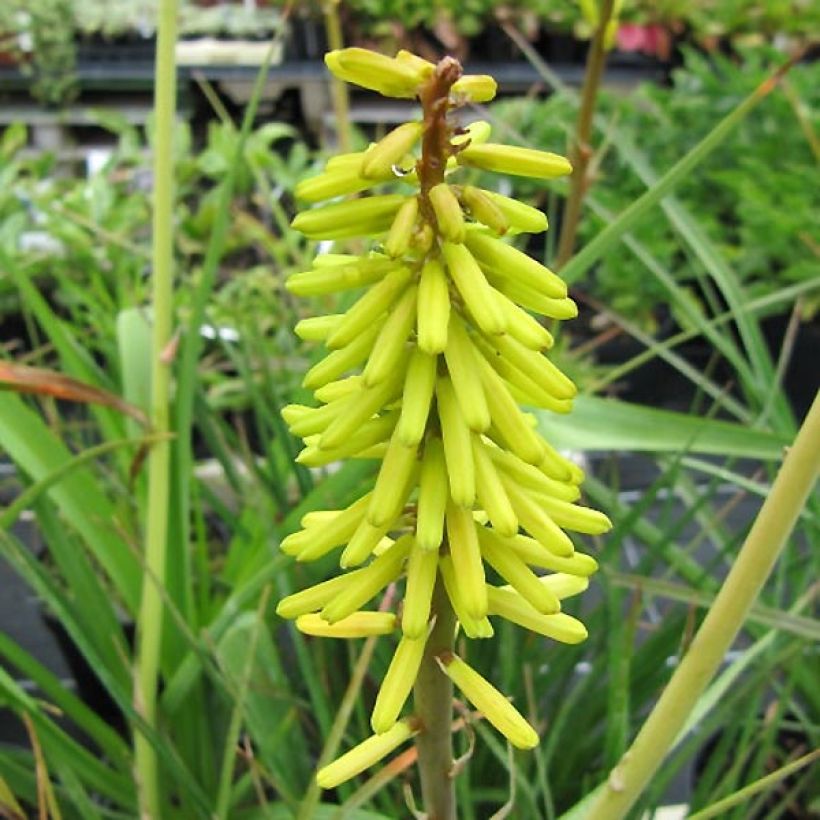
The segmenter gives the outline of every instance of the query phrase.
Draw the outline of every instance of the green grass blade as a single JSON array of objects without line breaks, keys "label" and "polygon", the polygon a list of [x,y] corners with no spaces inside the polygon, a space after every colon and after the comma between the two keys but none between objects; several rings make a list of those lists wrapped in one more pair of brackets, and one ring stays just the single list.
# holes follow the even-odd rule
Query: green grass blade
[{"label": "green grass blade", "polygon": [[562,268],[561,275],[569,283],[575,282],[595,264],[607,251],[648,214],[715,149],[724,141],[731,132],[776,86],[777,79],[791,66],[789,62],[758,87],[732,111],[724,118],[694,147],[658,179],[656,183],[630,205]]},{"label": "green grass blade", "polygon": [[538,412],[539,426],[549,441],[562,448],[583,451],[603,450],[649,452],[679,452],[684,450],[696,453],[775,460],[781,457],[786,438],[766,431],[749,429],[730,422],[701,418],[681,413],[591,396],[579,395],[575,401],[573,411],[568,417]]},{"label": "green grass blade", "polygon": [[[116,520],[114,508],[91,472],[84,466],[80,466],[48,489],[47,493],[70,525],[80,534],[97,561],[110,578],[128,610],[133,613],[137,604],[141,574],[138,563],[129,546],[121,537],[111,522]],[[63,469],[73,459],[68,450],[43,422],[39,415],[28,408],[18,396],[0,392],[0,445],[23,472],[38,482]]]}]

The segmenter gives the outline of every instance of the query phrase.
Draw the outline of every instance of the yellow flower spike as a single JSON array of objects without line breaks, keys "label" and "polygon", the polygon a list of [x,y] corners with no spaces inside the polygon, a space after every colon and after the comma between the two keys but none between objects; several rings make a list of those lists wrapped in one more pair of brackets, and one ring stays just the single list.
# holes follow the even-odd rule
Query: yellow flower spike
[{"label": "yellow flower spike", "polygon": [[401,489],[408,485],[411,475],[418,465],[418,454],[416,446],[406,447],[395,432],[389,444],[378,475],[367,514],[367,519],[374,527],[388,526],[398,515],[403,507],[407,496]]},{"label": "yellow flower spike", "polygon": [[384,244],[384,248],[387,255],[392,258],[402,257],[408,250],[412,241],[419,210],[417,197],[410,197],[399,209],[392,223]]},{"label": "yellow flower spike", "polygon": [[410,285],[396,304],[381,329],[363,373],[365,385],[372,386],[386,379],[395,368],[404,353],[406,343],[416,320],[418,286]]},{"label": "yellow flower spike", "polygon": [[572,166],[566,158],[552,153],[509,145],[486,143],[482,145],[470,145],[457,155],[459,164],[511,175],[538,178],[552,178],[567,175],[572,172]]},{"label": "yellow flower spike", "polygon": [[386,194],[373,196],[324,206],[300,212],[291,223],[292,227],[312,239],[339,239],[378,234],[387,230],[406,197],[399,194]]},{"label": "yellow flower spike", "polygon": [[442,377],[437,380],[436,391],[438,413],[441,421],[441,428],[450,494],[457,505],[467,508],[472,506],[475,499],[475,473],[469,427],[464,419],[458,404],[453,386],[450,379]]},{"label": "yellow flower spike", "polygon": [[495,530],[506,536],[514,536],[518,530],[519,522],[496,471],[495,467],[479,437],[474,435],[472,440],[474,460],[476,475],[476,492],[478,502],[486,512]]},{"label": "yellow flower spike", "polygon": [[381,760],[414,735],[419,730],[411,717],[397,722],[390,730],[382,734],[373,735],[331,763],[319,770],[316,776],[317,783],[321,789],[332,789],[364,771]]},{"label": "yellow flower spike", "polygon": [[300,616],[296,620],[296,628],[302,633],[316,637],[350,639],[363,638],[390,634],[395,630],[397,623],[397,618],[394,613],[367,611],[359,611],[331,625],[321,618],[318,614],[312,613]]},{"label": "yellow flower spike", "polygon": [[438,553],[432,550],[424,549],[416,543],[411,549],[407,567],[407,575],[404,606],[401,619],[401,626],[404,635],[409,638],[419,638],[426,634],[430,617],[431,601],[438,568]]},{"label": "yellow flower spike", "polygon": [[545,614],[537,611],[520,595],[515,591],[490,587],[488,591],[488,606],[491,614],[500,616],[529,630],[563,643],[574,644],[583,642],[588,636],[587,630],[579,620],[565,613]]},{"label": "yellow flower spike", "polygon": [[367,494],[353,503],[321,527],[314,527],[309,530],[305,529],[287,536],[280,544],[280,549],[287,554],[300,554],[307,549],[318,557],[347,541],[355,531],[366,512],[370,503],[371,494]]},{"label": "yellow flower spike", "polygon": [[309,370],[302,383],[303,387],[314,390],[336,379],[366,359],[372,348],[384,322],[383,318],[377,321],[346,346],[332,352]]},{"label": "yellow flower spike", "polygon": [[478,188],[471,186],[464,186],[461,191],[460,199],[469,210],[474,219],[501,236],[509,230],[510,225],[506,216],[487,193]]},{"label": "yellow flower spike", "polygon": [[487,615],[487,604],[485,576],[477,534],[471,511],[450,502],[446,510],[446,521],[449,551],[455,572],[455,578],[465,610],[475,619],[480,619]]},{"label": "yellow flower spike", "polygon": [[394,302],[410,281],[411,273],[409,268],[402,266],[391,271],[379,282],[368,290],[343,316],[333,331],[328,335],[326,343],[329,348],[334,349],[342,347],[352,341],[384,313]]},{"label": "yellow flower spike", "polygon": [[450,318],[448,330],[448,341],[444,352],[448,373],[454,389],[456,398],[463,417],[470,429],[480,433],[486,431],[490,425],[490,413],[480,380],[476,378],[476,351],[468,335],[464,324],[457,314],[453,313]]},{"label": "yellow flower spike", "polygon": [[408,61],[394,59],[362,48],[346,48],[329,52],[325,56],[325,62],[330,71],[340,79],[380,93],[388,97],[411,98],[416,96],[419,86],[427,73],[416,64]]},{"label": "yellow flower spike", "polygon": [[444,242],[442,248],[448,272],[454,281],[461,296],[481,330],[490,335],[502,334],[506,328],[505,317],[493,294],[493,290],[487,281],[477,262],[465,245]]},{"label": "yellow flower spike", "polygon": [[[560,602],[556,594],[540,583],[539,579],[515,553],[505,549],[492,539],[479,537],[482,556],[534,609],[543,614],[553,614],[560,611]],[[474,525],[480,530],[485,529],[479,525]]]},{"label": "yellow flower spike", "polygon": [[392,173],[392,169],[413,147],[421,137],[423,128],[421,122],[409,122],[401,125],[391,131],[376,144],[363,158],[359,172],[362,178],[376,180],[389,177]]},{"label": "yellow flower spike", "polygon": [[[577,504],[583,472],[539,435],[536,417],[520,405],[568,413],[576,388],[544,354],[554,343],[539,317],[562,320],[578,314],[562,279],[499,237],[546,230],[547,218],[531,206],[460,181],[461,165],[547,178],[569,172],[569,162],[553,154],[490,143],[490,124],[480,121],[461,129],[450,113],[467,102],[489,100],[496,91],[493,78],[463,74],[460,64],[448,56],[435,65],[405,51],[392,58],[359,49],[343,49],[327,55],[327,65],[337,76],[392,97],[419,98],[421,121],[401,124],[368,149],[331,158],[321,173],[298,184],[297,196],[318,205],[297,215],[292,225],[315,241],[372,237],[369,247],[360,254],[326,253],[286,281],[291,294],[318,297],[363,289],[345,314],[300,321],[296,333],[306,341],[323,342],[328,352],[303,379],[317,401],[285,407],[282,418],[305,443],[296,461],[313,468],[352,458],[377,460],[375,489],[345,509],[316,511],[303,517],[303,530],[283,541],[282,549],[304,562],[339,548],[343,575],[285,598],[277,610],[309,635],[350,638],[390,631],[398,624],[394,614],[361,611],[364,605],[407,572],[399,605],[401,638],[373,709],[372,724],[378,733],[318,773],[319,785],[330,788],[376,762],[429,720],[430,685],[442,678],[423,648],[433,623],[449,623],[448,602],[468,639],[493,636],[490,612],[547,636],[573,644],[587,635],[582,623],[557,611],[562,598],[582,592],[598,565],[591,556],[576,553],[566,530],[600,534],[611,525],[606,516]],[[446,651],[438,656],[448,675],[514,744],[528,748],[538,742],[532,729],[498,691],[460,660]],[[421,668],[417,718],[397,721]],[[402,183],[407,195],[374,193],[369,189],[389,180]],[[484,567],[510,581],[511,587],[488,586]],[[541,578],[532,568],[553,572]]]},{"label": "yellow flower spike", "polygon": [[495,97],[497,90],[497,83],[493,77],[486,75],[464,75],[452,85],[451,93],[457,95],[462,95],[470,101],[477,103],[482,103],[490,101]]},{"label": "yellow flower spike", "polygon": [[537,733],[502,693],[454,653],[442,653],[437,659],[442,670],[460,690],[469,702],[473,704],[496,729],[514,746],[521,749],[531,749],[538,745],[539,739]]},{"label": "yellow flower spike", "polygon": [[399,642],[379,691],[371,717],[371,727],[376,734],[384,734],[394,726],[415,682],[422,659],[427,638],[426,634],[416,638],[403,637]]},{"label": "yellow flower spike", "polygon": [[416,540],[417,546],[422,550],[437,551],[443,538],[445,512],[448,493],[448,480],[444,449],[441,438],[429,438],[425,445],[420,476],[420,486],[417,507]]},{"label": "yellow flower spike", "polygon": [[295,334],[301,339],[305,341],[324,341],[336,328],[343,318],[343,314],[329,314],[329,315],[313,317],[300,320],[297,324],[294,329]]},{"label": "yellow flower spike", "polygon": [[505,278],[522,283],[551,298],[560,299],[567,296],[566,284],[554,273],[521,251],[501,240],[479,231],[470,231],[465,241],[467,246],[479,264],[497,272]]},{"label": "yellow flower spike", "polygon": [[478,619],[472,616],[466,609],[456,578],[456,572],[450,555],[443,555],[439,560],[439,568],[446,592],[461,627],[469,639],[485,639],[493,637],[494,631],[489,619],[485,617]]},{"label": "yellow flower spike", "polygon": [[546,215],[541,211],[529,205],[496,192],[482,189],[477,189],[492,202],[495,207],[499,210],[509,224],[509,228],[516,232],[529,233],[539,233],[548,230],[548,223]]},{"label": "yellow flower spike", "polygon": [[417,446],[422,440],[426,427],[432,399],[435,387],[437,362],[435,357],[427,354],[416,348],[411,356],[405,380],[402,401],[401,416],[398,424],[397,433],[400,442],[406,446]]},{"label": "yellow flower spike", "polygon": [[431,259],[423,266],[420,279],[418,295],[417,335],[419,348],[426,353],[433,355],[445,352],[447,341],[449,319],[451,308],[447,279],[439,260]]},{"label": "yellow flower spike", "polygon": [[409,552],[412,542],[412,536],[405,536],[400,539],[388,550],[362,569],[353,571],[346,576],[350,581],[321,610],[321,617],[329,623],[336,623],[356,611],[369,601],[400,574],[403,563]]},{"label": "yellow flower spike", "polygon": [[463,242],[466,234],[464,220],[461,206],[451,188],[447,183],[441,183],[431,188],[428,193],[428,197],[433,209],[440,235],[451,242],[458,243]]}]

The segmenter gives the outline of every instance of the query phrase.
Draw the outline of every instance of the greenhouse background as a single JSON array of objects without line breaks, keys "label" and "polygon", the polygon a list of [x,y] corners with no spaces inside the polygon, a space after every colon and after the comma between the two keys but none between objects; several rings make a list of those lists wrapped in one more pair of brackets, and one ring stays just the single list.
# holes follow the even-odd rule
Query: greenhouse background
[{"label": "greenhouse background", "polygon": [[[329,0],[306,2],[151,0],[5,0],[0,7],[0,817],[399,819],[586,818],[811,818],[819,813],[817,607],[820,530],[818,398],[820,210],[820,6],[807,0],[523,0]],[[557,643],[498,618],[493,641],[455,636],[455,650],[507,697],[540,735],[533,751],[516,751],[457,690],[453,716],[455,814],[439,816],[424,803],[416,762],[424,746],[411,744],[339,786],[320,790],[314,772],[371,735],[371,710],[394,653],[392,636],[328,642],[304,634],[276,613],[279,601],[338,572],[338,556],[296,562],[280,544],[331,510],[345,510],[375,485],[381,454],[305,466],[287,408],[314,402],[302,379],[325,355],[321,336],[293,329],[350,310],[359,291],[303,296],[291,285],[325,253],[382,257],[386,229],[318,240],[290,224],[307,208],[304,183],[422,115],[420,100],[390,98],[332,76],[324,54],[344,47],[459,61],[466,74],[495,77],[495,99],[460,98],[454,116],[464,128],[487,122],[492,141],[571,157],[573,176],[534,179],[465,163],[459,182],[544,211],[547,232],[501,231],[506,241],[564,278],[579,315],[541,323],[555,337],[548,358],[578,386],[571,413],[532,409],[534,428],[585,476],[581,503],[607,514],[613,528],[572,538],[599,565],[585,593],[561,609],[584,623],[589,637],[576,645]],[[726,614],[727,647],[679,717],[682,729],[657,747],[657,767],[626,808],[617,808],[619,768],[713,613],[733,594],[731,570],[749,560],[759,584],[734,624]],[[369,606],[403,615],[398,580]],[[409,167],[395,167],[382,192],[404,194]],[[152,759],[159,796],[146,795],[145,757]],[[169,17],[175,25],[164,76],[162,43]],[[789,473],[787,457],[803,458],[803,485]],[[153,692],[154,712],[139,700],[144,684]],[[156,480],[158,451],[167,454],[163,481]],[[154,678],[144,651],[157,642]]]}]

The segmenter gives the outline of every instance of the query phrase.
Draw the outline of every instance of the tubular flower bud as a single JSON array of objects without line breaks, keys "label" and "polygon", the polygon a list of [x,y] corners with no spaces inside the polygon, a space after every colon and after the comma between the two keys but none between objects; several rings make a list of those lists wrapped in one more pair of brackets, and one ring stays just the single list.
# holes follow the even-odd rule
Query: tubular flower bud
[{"label": "tubular flower bud", "polygon": [[389,133],[364,155],[360,169],[359,174],[366,179],[377,179],[390,176],[393,166],[399,162],[414,146],[420,138],[422,133],[422,123],[412,122],[403,124]]},{"label": "tubular flower bud", "polygon": [[539,178],[550,178],[567,175],[572,172],[572,166],[566,158],[552,153],[514,146],[486,143],[482,145],[471,145],[458,154],[457,161],[461,164],[512,175]]},{"label": "tubular flower bud", "polygon": [[[574,644],[587,636],[582,623],[560,611],[562,599],[581,593],[598,566],[592,557],[576,550],[567,532],[600,535],[612,526],[606,515],[578,504],[583,472],[540,436],[535,417],[521,410],[521,402],[552,412],[569,412],[577,389],[549,357],[554,339],[540,318],[569,319],[578,312],[560,277],[513,245],[516,234],[546,230],[547,217],[527,204],[457,181],[461,166],[546,178],[570,173],[569,162],[553,153],[490,143],[490,124],[479,121],[461,129],[450,115],[459,105],[490,100],[496,91],[493,78],[463,74],[457,62],[447,57],[437,65],[404,51],[393,58],[356,48],[330,52],[325,61],[336,76],[388,96],[419,99],[424,117],[399,126],[366,150],[334,157],[319,174],[298,184],[297,197],[316,206],[297,214],[292,226],[310,239],[334,242],[354,237],[374,238],[362,255],[346,254],[342,246],[317,256],[311,268],[289,276],[285,287],[296,297],[329,299],[346,291],[361,290],[342,312],[300,320],[295,333],[306,342],[324,344],[327,353],[308,370],[303,382],[316,401],[286,406],[281,413],[291,433],[305,441],[296,461],[312,468],[351,458],[374,460],[375,485],[342,509],[312,511],[303,516],[301,529],[282,540],[281,551],[303,562],[334,554],[341,571],[330,579],[282,599],[276,612],[315,638],[353,638],[401,633],[372,711],[373,736],[318,772],[318,784],[329,789],[377,762],[421,728],[421,717],[399,719],[422,667],[434,675],[447,674],[489,722],[516,746],[529,749],[539,741],[535,732],[500,692],[453,653],[428,646],[428,636],[451,610],[467,639],[492,638],[492,618],[500,617],[558,641]],[[389,586],[401,601],[390,612],[361,611]],[[388,194],[379,187],[389,181],[408,190]]]},{"label": "tubular flower bud", "polygon": [[470,667],[460,658],[451,653],[438,658],[441,668],[475,707],[481,711],[485,718],[517,748],[527,749],[535,747],[538,743],[538,736],[535,731],[501,692],[496,689],[475,670]]},{"label": "tubular flower bud", "polygon": [[316,777],[318,785],[323,789],[331,789],[350,779],[378,762],[415,734],[416,729],[411,719],[405,719],[394,724],[390,730],[382,734],[373,735],[328,765],[319,770]]},{"label": "tubular flower bud", "polygon": [[497,83],[493,77],[486,75],[465,75],[455,82],[452,87],[452,92],[458,95],[462,95],[472,102],[481,103],[490,101],[495,97],[497,89]]}]

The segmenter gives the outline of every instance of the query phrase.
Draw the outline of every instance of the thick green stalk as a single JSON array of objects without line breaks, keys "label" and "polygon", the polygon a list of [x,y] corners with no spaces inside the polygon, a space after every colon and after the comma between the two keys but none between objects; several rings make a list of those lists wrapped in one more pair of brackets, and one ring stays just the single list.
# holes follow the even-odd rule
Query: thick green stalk
[{"label": "thick green stalk", "polygon": [[452,735],[452,708],[453,686],[449,678],[443,673],[436,660],[440,653],[453,650],[455,629],[455,616],[440,575],[433,595],[432,610],[436,619],[435,624],[426,644],[424,655],[414,688],[414,711],[421,724],[421,730],[416,739],[424,811],[428,820],[456,820],[454,780],[452,776],[453,758]]},{"label": "thick green stalk", "polygon": [[741,628],[755,599],[770,573],[820,473],[820,393],[818,393],[800,430],[728,576],[690,647],[632,745],[611,773],[605,786],[586,813],[587,820],[618,820],[626,815],[660,766],[702,693],[714,675]]},{"label": "thick green stalk", "polygon": [[[170,361],[167,355],[172,324],[173,238],[173,135],[175,124],[176,89],[175,53],[177,0],[162,0],[160,5],[155,76],[155,129],[153,171],[154,181],[152,243],[153,275],[153,308],[151,421],[154,434],[162,436],[169,430]],[[151,448],[148,458],[148,501],[145,534],[144,572],[138,621],[134,697],[134,706],[151,728],[156,729],[157,690],[163,619],[162,587],[165,579],[170,483],[170,442],[163,438]],[[138,731],[134,735],[135,768],[141,817],[159,820],[163,814],[156,752],[146,735]]]},{"label": "thick green stalk", "polygon": [[561,268],[572,255],[582,208],[583,199],[588,186],[587,171],[592,152],[589,142],[591,135],[596,103],[606,61],[606,32],[613,13],[614,0],[603,0],[599,22],[591,43],[586,65],[576,130],[569,158],[573,168],[570,186],[570,193],[563,211],[556,267]]}]

